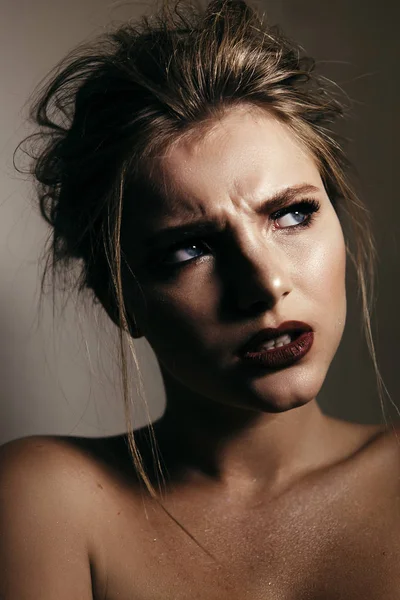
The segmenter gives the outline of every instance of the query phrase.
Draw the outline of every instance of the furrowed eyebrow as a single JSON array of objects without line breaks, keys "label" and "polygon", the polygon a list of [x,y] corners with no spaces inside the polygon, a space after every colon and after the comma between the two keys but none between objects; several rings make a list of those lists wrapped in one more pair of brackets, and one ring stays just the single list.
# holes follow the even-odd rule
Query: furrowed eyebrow
[{"label": "furrowed eyebrow", "polygon": [[[186,238],[210,235],[217,233],[223,228],[214,220],[203,220],[165,228],[159,230],[143,240],[144,246],[148,248],[158,247],[182,240]],[[299,184],[277,192],[272,196],[262,202],[255,210],[258,215],[275,212],[283,208],[300,194],[314,193],[320,191],[319,187],[309,184]]]}]

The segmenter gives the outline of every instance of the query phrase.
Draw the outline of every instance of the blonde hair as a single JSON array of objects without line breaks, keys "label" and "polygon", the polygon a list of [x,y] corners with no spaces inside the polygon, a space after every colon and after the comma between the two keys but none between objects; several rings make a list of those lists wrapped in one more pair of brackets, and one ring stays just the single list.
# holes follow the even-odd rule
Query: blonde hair
[{"label": "blonde hair", "polygon": [[[331,125],[345,113],[336,90],[326,79],[315,74],[315,64],[298,45],[286,38],[278,28],[269,26],[255,8],[241,0],[214,0],[204,7],[185,0],[171,0],[163,3],[152,16],[144,16],[136,23],[128,23],[98,38],[97,42],[79,47],[60,64],[36,99],[30,115],[40,129],[29,141],[41,141],[39,152],[35,150],[32,172],[37,179],[41,213],[52,228],[51,249],[45,270],[54,272],[74,260],[80,264],[78,287],[92,289],[119,328],[122,377],[130,451],[137,471],[154,499],[158,496],[145,470],[132,428],[127,353],[129,349],[137,363],[130,333],[134,315],[128,316],[124,301],[125,278],[134,277],[124,257],[121,241],[124,201],[129,192],[129,201],[133,203],[141,181],[152,181],[157,156],[186,135],[195,133],[213,123],[230,108],[241,105],[267,110],[286,123],[315,157],[325,186],[335,210],[349,218],[353,248],[346,242],[348,254],[356,269],[362,306],[363,326],[376,375],[380,401],[384,412],[384,384],[378,368],[371,329],[371,314],[374,298],[374,270],[376,251],[368,211],[358,198],[348,179],[348,164],[339,139]],[[159,465],[154,439],[154,458]],[[140,393],[145,402],[142,379]]]}]

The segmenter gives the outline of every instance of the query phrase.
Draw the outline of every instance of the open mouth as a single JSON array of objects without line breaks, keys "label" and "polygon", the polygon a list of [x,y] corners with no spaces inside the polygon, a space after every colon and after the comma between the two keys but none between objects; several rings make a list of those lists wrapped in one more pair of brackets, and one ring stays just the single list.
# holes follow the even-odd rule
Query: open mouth
[{"label": "open mouth", "polygon": [[253,335],[247,343],[242,348],[238,356],[246,363],[269,368],[280,368],[288,366],[302,359],[309,351],[313,345],[314,337],[314,333],[312,329],[308,324],[298,321],[286,321],[276,328],[266,328]]},{"label": "open mouth", "polygon": [[272,352],[284,348],[293,346],[293,344],[300,342],[304,335],[312,333],[312,327],[305,322],[292,320],[283,322],[277,327],[266,327],[251,336],[243,346],[238,351],[239,356],[243,356],[250,353],[264,352]]},{"label": "open mouth", "polygon": [[264,350],[274,350],[272,349],[283,347],[288,345],[300,337],[300,335],[305,332],[302,330],[293,330],[285,333],[266,341],[262,342],[253,349],[254,352],[258,352]]}]

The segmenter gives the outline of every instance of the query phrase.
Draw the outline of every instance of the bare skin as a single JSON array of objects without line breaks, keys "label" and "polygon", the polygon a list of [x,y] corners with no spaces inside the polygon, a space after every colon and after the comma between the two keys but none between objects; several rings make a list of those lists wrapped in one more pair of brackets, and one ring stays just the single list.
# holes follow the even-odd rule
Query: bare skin
[{"label": "bare skin", "polygon": [[[199,477],[187,479],[181,476],[171,483],[164,504],[212,555],[215,561],[202,552],[152,501],[133,500],[131,483],[124,489],[124,476],[118,481],[118,494],[104,494],[104,515],[109,523],[99,529],[97,585],[101,598],[131,598],[132,590],[137,590],[135,597],[149,599],[217,598],[282,599],[397,598],[400,580],[398,566],[400,549],[398,508],[399,484],[393,473],[399,471],[398,446],[393,435],[383,433],[381,427],[352,425],[333,420],[331,428],[337,432],[331,441],[337,452],[335,462],[296,480],[279,491],[248,489],[239,484],[236,489],[221,482]],[[122,440],[115,438],[117,447]]]},{"label": "bare skin", "polygon": [[[168,477],[164,491],[164,507],[193,535],[203,550],[138,485],[123,436],[102,440],[40,438],[19,442],[3,450],[2,468],[6,483],[6,539],[17,540],[21,512],[11,498],[30,497],[29,512],[38,513],[47,490],[54,502],[45,514],[52,526],[40,532],[35,569],[31,569],[30,589],[48,563],[46,557],[60,550],[71,530],[80,533],[68,540],[70,555],[52,567],[53,579],[65,577],[64,595],[57,598],[90,598],[89,580],[95,600],[173,600],[203,598],[214,600],[316,600],[400,598],[399,477],[399,449],[397,436],[381,427],[345,423],[322,414],[316,400],[343,333],[346,314],[345,273],[345,246],[339,219],[324,188],[315,162],[286,127],[266,114],[234,110],[200,139],[185,139],[162,158],[163,192],[135,205],[126,213],[124,236],[130,263],[142,290],[126,282],[128,306],[137,323],[136,337],[145,336],[159,359],[167,397],[167,411],[154,427]],[[284,369],[254,372],[241,364],[236,351],[253,333],[291,319],[307,322],[314,330],[314,345],[300,362]],[[161,229],[204,217],[219,222],[220,230],[211,237],[187,240],[178,248],[161,250],[158,257],[186,264],[175,271],[151,267],[144,240]],[[278,218],[266,205],[259,215],[255,207],[290,189],[292,194],[289,204],[312,198],[320,204],[309,227],[297,228],[292,212]],[[2,555],[9,588],[19,592],[21,565],[17,550]],[[138,434],[138,442],[151,478],[155,482],[146,428]],[[39,521],[34,518],[20,525],[33,531]],[[70,502],[57,503],[57,494],[68,499],[71,488],[75,490]],[[20,592],[9,599],[38,597]],[[13,541],[21,554],[29,550]],[[44,473],[39,482],[30,473]],[[17,466],[22,476],[13,477]]]},{"label": "bare skin", "polygon": [[1,550],[0,590],[6,600],[43,598],[113,600],[181,600],[189,598],[219,600],[317,600],[358,599],[379,600],[399,598],[399,448],[395,434],[383,432],[381,427],[356,425],[332,421],[332,427],[337,430],[336,449],[342,448],[341,456],[333,464],[301,478],[278,493],[228,488],[222,482],[198,478],[196,482],[180,477],[170,484],[164,505],[214,558],[202,551],[143,491],[134,477],[123,436],[107,439],[91,439],[38,437],[14,442],[2,449],[2,503],[3,513],[1,549],[4,538],[14,540],[6,555]]}]

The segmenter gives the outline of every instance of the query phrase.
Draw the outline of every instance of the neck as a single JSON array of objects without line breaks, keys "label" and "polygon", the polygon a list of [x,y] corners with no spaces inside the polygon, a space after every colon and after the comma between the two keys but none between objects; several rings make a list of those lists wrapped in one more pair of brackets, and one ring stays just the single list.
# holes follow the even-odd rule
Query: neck
[{"label": "neck", "polygon": [[276,485],[294,479],[298,475],[317,469],[329,460],[328,455],[332,453],[332,419],[323,415],[315,399],[310,400],[306,405],[280,413],[256,412],[222,404],[198,395],[177,382],[165,369],[161,368],[166,392],[167,406],[158,428],[165,434],[166,445],[173,444],[175,457],[189,474],[213,479],[227,485],[257,488]]}]

